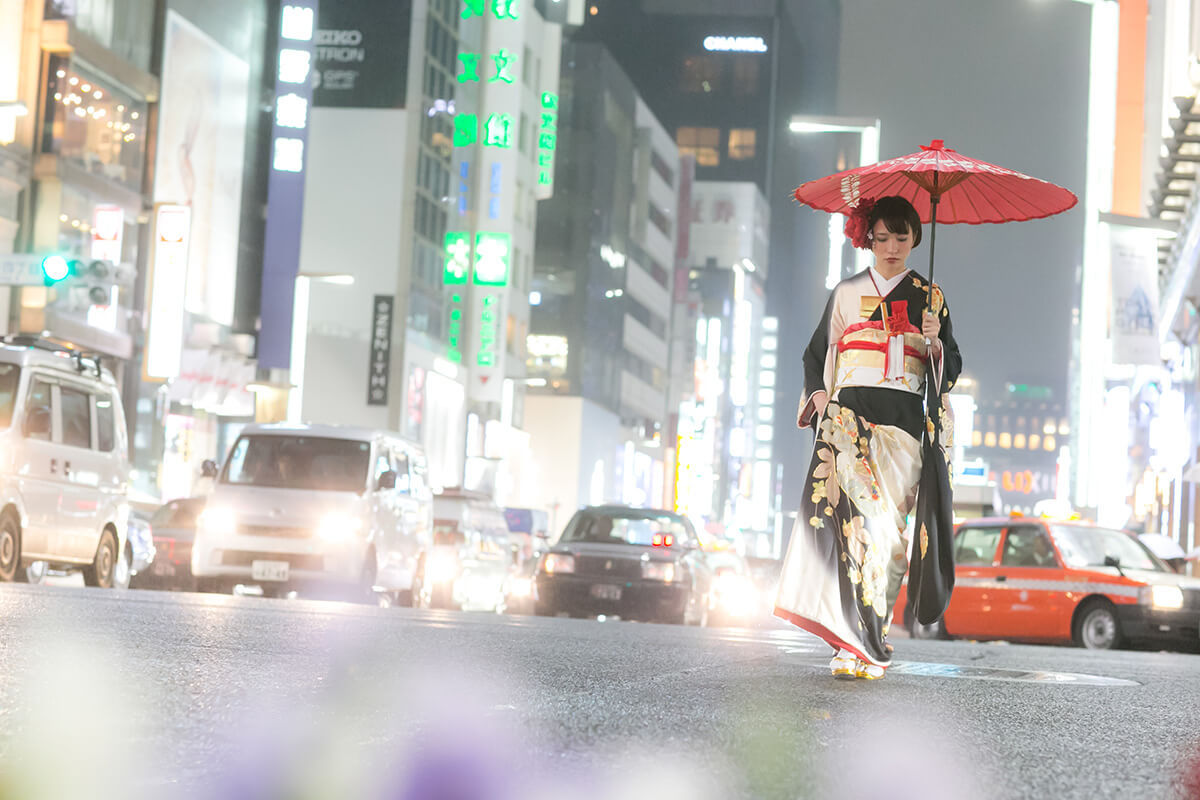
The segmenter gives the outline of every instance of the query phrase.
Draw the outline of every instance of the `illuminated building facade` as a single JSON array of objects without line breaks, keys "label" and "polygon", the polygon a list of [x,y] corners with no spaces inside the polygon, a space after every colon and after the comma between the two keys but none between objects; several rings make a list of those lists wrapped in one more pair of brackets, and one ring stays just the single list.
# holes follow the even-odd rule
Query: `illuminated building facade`
[{"label": "illuminated building facade", "polygon": [[557,122],[560,136],[555,175],[555,199],[539,205],[531,332],[527,344],[528,380],[527,417],[545,428],[531,431],[533,448],[548,494],[539,505],[572,510],[582,503],[616,501],[661,508],[667,501],[669,465],[667,454],[669,335],[680,226],[679,190],[690,178],[682,173],[677,146],[608,51],[599,44],[568,41],[562,55],[562,93]]},{"label": "illuminated building facade", "polygon": [[525,351],[538,202],[553,193],[561,25],[543,4],[472,0],[417,0],[389,3],[355,0],[321,5],[315,63],[320,75],[308,137],[299,290],[289,381],[302,399],[293,419],[367,424],[396,430],[424,445],[435,486],[463,485],[488,492],[505,505],[520,505],[530,466],[525,404]]}]

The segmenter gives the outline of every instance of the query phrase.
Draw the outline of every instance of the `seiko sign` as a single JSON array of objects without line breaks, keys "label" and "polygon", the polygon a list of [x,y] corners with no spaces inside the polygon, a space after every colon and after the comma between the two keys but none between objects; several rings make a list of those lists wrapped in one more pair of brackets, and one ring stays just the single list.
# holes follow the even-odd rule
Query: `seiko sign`
[{"label": "seiko sign", "polygon": [[768,49],[767,44],[762,37],[740,36],[736,37],[730,36],[707,36],[703,43],[705,49],[709,51],[739,52],[765,53]]}]

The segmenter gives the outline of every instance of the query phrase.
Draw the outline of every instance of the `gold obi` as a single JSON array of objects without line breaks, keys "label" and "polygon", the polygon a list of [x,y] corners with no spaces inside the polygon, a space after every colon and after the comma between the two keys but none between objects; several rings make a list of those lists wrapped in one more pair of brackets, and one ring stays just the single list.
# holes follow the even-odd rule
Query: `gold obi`
[{"label": "gold obi", "polygon": [[[833,399],[841,387],[854,386],[895,389],[921,394],[924,388],[928,347],[922,333],[905,332],[896,336],[899,341],[893,342],[878,323],[861,323],[850,327],[838,342],[834,381]],[[893,360],[902,361],[902,365],[892,364]]]}]

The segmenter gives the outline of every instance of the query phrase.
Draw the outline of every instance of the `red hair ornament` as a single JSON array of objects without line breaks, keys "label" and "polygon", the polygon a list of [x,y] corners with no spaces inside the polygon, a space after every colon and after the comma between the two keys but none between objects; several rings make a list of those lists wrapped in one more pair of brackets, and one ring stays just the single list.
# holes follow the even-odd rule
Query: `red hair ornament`
[{"label": "red hair ornament", "polygon": [[844,233],[855,248],[871,250],[870,232],[868,226],[868,218],[875,205],[875,199],[861,198],[858,203],[847,216],[844,226]]}]

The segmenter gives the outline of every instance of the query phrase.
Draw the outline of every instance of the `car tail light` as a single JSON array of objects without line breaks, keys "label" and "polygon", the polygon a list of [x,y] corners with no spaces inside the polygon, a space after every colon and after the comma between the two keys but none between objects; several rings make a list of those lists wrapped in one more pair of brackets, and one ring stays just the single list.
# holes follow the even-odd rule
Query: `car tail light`
[{"label": "car tail light", "polygon": [[652,546],[662,546],[669,547],[673,546],[674,538],[672,534],[654,534],[652,541]]}]

